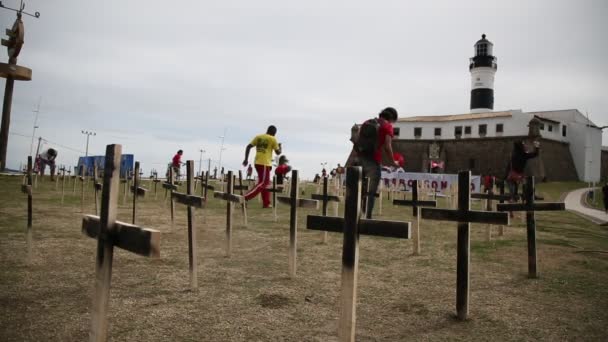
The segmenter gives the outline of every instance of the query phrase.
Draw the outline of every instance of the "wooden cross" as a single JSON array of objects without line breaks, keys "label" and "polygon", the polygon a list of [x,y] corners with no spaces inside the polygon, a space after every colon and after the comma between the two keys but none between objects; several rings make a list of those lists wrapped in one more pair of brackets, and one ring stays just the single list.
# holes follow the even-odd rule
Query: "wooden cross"
[{"label": "wooden cross", "polygon": [[165,199],[167,198],[167,194],[169,191],[170,195],[170,205],[171,221],[173,224],[174,220],[174,202],[172,194],[176,189],[177,191],[177,186],[174,184],[173,169],[169,167],[169,176],[166,182],[163,183],[162,186],[165,190]]},{"label": "wooden cross", "polygon": [[73,194],[75,194],[76,184],[77,173],[80,171],[77,171],[78,166],[76,166],[74,167],[73,184]]},{"label": "wooden cross", "polygon": [[159,178],[158,180],[158,176],[157,172],[154,172],[152,178],[153,176],[152,181],[154,185],[154,198],[156,201],[157,197],[157,184],[162,181]]},{"label": "wooden cross", "polygon": [[307,216],[307,229],[320,230],[343,233],[344,237],[343,241],[341,291],[341,311],[339,325],[339,341],[355,341],[356,305],[359,251],[358,246],[359,234],[408,239],[410,235],[410,222],[369,220],[361,218],[362,176],[362,167],[348,167],[346,174],[346,192],[344,218],[317,216],[311,215]]},{"label": "wooden cross", "polygon": [[[502,201],[510,199],[510,196],[504,195],[504,187],[503,190],[503,194],[493,194],[493,186],[489,188],[488,193],[475,193],[471,194],[471,198],[480,199],[485,199],[486,203],[485,210],[488,211],[492,211],[493,209],[492,200],[500,200]],[[491,241],[492,237],[492,225],[488,223],[486,230],[486,241]]]},{"label": "wooden cross", "polygon": [[[248,186],[243,184],[242,173],[241,169],[240,171],[239,169],[239,184],[233,186],[233,190],[239,190],[241,196],[244,196],[244,190],[248,190]],[[241,208],[244,222],[243,223],[246,228],[248,224],[247,219],[247,210],[245,202],[244,202],[242,203],[241,204]]]},{"label": "wooden cross", "polygon": [[85,191],[84,187],[85,173],[85,168],[84,164],[82,164],[80,170],[80,178],[79,178],[81,182],[81,211],[84,212],[84,205]]},{"label": "wooden cross", "polygon": [[[322,201],[322,216],[327,216],[327,212],[328,202],[339,203],[342,201],[342,197],[338,196],[330,195],[328,193],[328,178],[323,176],[323,195],[317,194],[311,194],[311,199],[318,200]],[[327,243],[327,231],[323,231],[323,235],[322,240],[323,243]]]},{"label": "wooden cross", "polygon": [[418,200],[418,180],[412,180],[412,200],[401,200],[393,199],[393,205],[404,206],[412,206],[413,210],[413,215],[416,219],[416,223],[413,235],[412,234],[413,242],[413,255],[420,255],[420,216],[421,207],[436,207],[437,205],[436,200]]},{"label": "wooden cross", "polygon": [[117,221],[120,173],[121,145],[108,145],[106,149],[103,182],[101,208],[101,216],[87,215],[83,217],[82,232],[88,236],[97,239],[95,291],[91,316],[92,322],[89,341],[106,341],[108,328],[107,317],[108,311],[114,247],[118,247],[140,255],[154,257],[160,257],[160,231],[142,228],[130,224]]},{"label": "wooden cross", "polygon": [[226,236],[227,240],[226,245],[226,251],[227,257],[231,257],[231,250],[232,244],[231,240],[232,232],[232,203],[236,203],[241,204],[245,201],[243,196],[235,195],[233,194],[234,182],[234,177],[232,171],[228,171],[227,178],[228,176],[226,192],[214,192],[214,198],[218,198],[227,202],[226,221]]},{"label": "wooden cross", "polygon": [[96,163],[94,166],[94,179],[93,183],[94,189],[95,211],[96,216],[98,213],[98,192],[100,192],[102,188],[102,184],[98,181],[98,169]]},{"label": "wooden cross", "polygon": [[22,184],[21,189],[23,193],[27,194],[28,197],[27,202],[28,203],[27,208],[27,216],[28,214],[27,223],[27,228],[28,234],[32,227],[32,179],[33,181],[32,169],[33,165],[32,160],[32,156],[28,156],[28,164],[27,169],[26,184]]},{"label": "wooden cross", "polygon": [[318,209],[318,200],[305,199],[299,198],[298,189],[299,178],[298,177],[298,170],[292,170],[292,175],[290,193],[290,197],[282,196],[278,196],[277,199],[280,202],[285,203],[290,205],[290,233],[289,256],[289,274],[291,278],[294,278],[296,274],[297,256],[297,208],[300,207]]},{"label": "wooden cross", "polygon": [[131,187],[131,191],[133,194],[133,198],[132,219],[132,223],[135,224],[137,197],[144,197],[148,189],[139,186],[140,175],[139,168],[140,170],[140,165],[139,161],[135,161],[135,171],[133,175],[133,184]]},{"label": "wooden cross", "polygon": [[193,195],[194,191],[193,187],[194,161],[192,160],[187,160],[186,165],[186,171],[187,175],[186,186],[187,193],[172,192],[172,197],[179,203],[187,206],[188,237],[189,259],[189,268],[191,288],[194,289],[198,288],[197,281],[197,252],[196,231],[194,227],[193,216],[193,208],[203,208],[205,204],[205,201],[203,197],[195,196]]},{"label": "wooden cross", "polygon": [[206,200],[208,197],[208,190],[212,191],[213,192],[215,188],[213,187],[215,186],[210,185],[209,180],[209,171],[207,171],[205,175],[205,179],[204,182],[201,182],[201,194]]},{"label": "wooden cross", "polygon": [[538,278],[537,267],[536,229],[535,211],[561,211],[565,210],[565,203],[553,202],[535,203],[534,192],[535,194],[535,184],[534,177],[528,176],[526,179],[526,183],[524,189],[524,203],[519,203],[497,204],[497,211],[526,211],[526,221],[528,256],[528,276],[531,278]]},{"label": "wooden cross", "polygon": [[274,219],[275,223],[278,219],[277,212],[277,193],[282,193],[284,189],[283,186],[277,186],[277,181],[276,176],[277,175],[273,176],[272,188],[267,188],[268,192],[272,193],[272,199],[273,211]]},{"label": "wooden cross", "polygon": [[60,170],[62,172],[61,181],[62,186],[61,187],[61,203],[63,206],[64,201],[65,187],[65,176],[66,170],[64,165]]},{"label": "wooden cross", "polygon": [[504,213],[477,211],[470,210],[470,187],[471,171],[460,171],[458,177],[458,209],[450,209],[423,208],[421,212],[422,218],[427,219],[445,221],[458,221],[457,252],[457,284],[456,303],[457,315],[460,320],[466,320],[468,315],[469,299],[469,286],[470,274],[469,270],[470,262],[470,222],[479,223],[508,224],[509,220],[508,214]]}]

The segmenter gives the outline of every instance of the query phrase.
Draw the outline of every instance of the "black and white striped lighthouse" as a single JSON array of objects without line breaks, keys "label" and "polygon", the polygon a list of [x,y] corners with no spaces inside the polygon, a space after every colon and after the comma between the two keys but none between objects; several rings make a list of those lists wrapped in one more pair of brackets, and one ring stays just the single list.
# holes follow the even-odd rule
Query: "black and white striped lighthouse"
[{"label": "black and white striped lighthouse", "polygon": [[486,39],[486,35],[482,33],[482,38],[474,44],[475,56],[471,58],[469,67],[471,75],[471,93],[470,108],[472,113],[476,113],[492,111],[494,106],[494,79],[497,68],[496,57],[492,56],[493,50],[493,44]]}]

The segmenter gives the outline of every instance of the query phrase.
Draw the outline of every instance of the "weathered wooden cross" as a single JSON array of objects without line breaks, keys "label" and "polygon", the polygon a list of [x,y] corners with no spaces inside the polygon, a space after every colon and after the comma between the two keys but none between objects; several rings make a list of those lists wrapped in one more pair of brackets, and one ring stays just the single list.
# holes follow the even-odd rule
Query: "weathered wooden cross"
[{"label": "weathered wooden cross", "polygon": [[96,216],[98,213],[98,193],[101,191],[102,187],[102,183],[99,182],[98,177],[98,168],[96,164],[95,163],[93,173],[94,171],[94,179],[93,183],[94,189],[95,211]]},{"label": "weathered wooden cross", "polygon": [[147,189],[139,186],[140,176],[141,175],[139,171],[140,169],[140,165],[139,161],[135,161],[135,171],[133,175],[133,184],[131,187],[131,192],[133,193],[133,197],[132,220],[132,224],[135,224],[136,212],[136,205],[138,197],[144,197],[147,192]]},{"label": "weathered wooden cross", "polygon": [[[322,216],[327,216],[327,212],[328,202],[336,203],[336,209],[338,203],[342,202],[342,197],[328,194],[328,178],[323,176],[323,194],[311,194],[311,199],[318,200],[322,201]],[[323,231],[323,235],[322,240],[323,243],[327,243],[327,231]],[[337,217],[337,212],[336,215]]]},{"label": "weathered wooden cross", "polygon": [[404,206],[413,206],[413,215],[416,219],[416,223],[415,228],[412,235],[413,241],[413,255],[420,255],[420,216],[421,207],[436,207],[437,205],[436,200],[418,200],[418,180],[412,180],[412,200],[401,200],[393,199],[393,205]]},{"label": "weathered wooden cross", "polygon": [[189,264],[189,268],[191,288],[195,290],[198,286],[197,279],[197,252],[196,231],[194,227],[193,216],[193,208],[203,208],[205,204],[205,198],[193,195],[194,191],[193,186],[194,161],[189,159],[186,163],[186,171],[187,175],[186,186],[186,194],[178,192],[172,192],[172,197],[179,203],[187,206],[188,238]]},{"label": "weathered wooden cross", "polygon": [[348,167],[346,174],[346,193],[344,218],[307,215],[307,229],[344,233],[343,243],[341,287],[341,311],[339,325],[339,341],[355,341],[356,306],[359,250],[358,246],[359,234],[408,239],[410,235],[410,222],[369,220],[361,218],[362,176],[362,169],[358,167]]},{"label": "weathered wooden cross", "polygon": [[535,183],[533,175],[526,178],[526,185],[523,190],[524,192],[524,203],[515,203],[497,204],[497,211],[526,211],[527,246],[528,248],[528,276],[531,278],[538,278],[537,265],[536,231],[536,226],[535,211],[561,211],[565,210],[565,203],[553,202],[535,203],[534,192],[535,194]]},{"label": "weathered wooden cross", "polygon": [[64,201],[65,187],[65,177],[66,170],[64,165],[60,170],[62,172],[61,181],[62,186],[61,187],[61,203],[63,206]]},{"label": "weathered wooden cross", "polygon": [[[504,195],[504,187],[502,194],[494,194],[493,190],[493,186],[489,188],[488,193],[475,193],[471,194],[471,198],[480,199],[486,199],[485,211],[493,211],[492,200],[498,200],[502,201],[510,199],[510,196]],[[492,225],[488,223],[486,230],[486,241],[491,241],[492,237]]]},{"label": "weathered wooden cross", "polygon": [[245,200],[243,196],[235,195],[233,194],[234,184],[234,177],[232,171],[228,171],[227,178],[227,183],[226,192],[214,192],[214,198],[218,198],[227,202],[226,221],[226,253],[227,257],[231,256],[232,243],[231,239],[232,233],[232,215],[233,203],[243,204]]},{"label": "weathered wooden cross", "polygon": [[273,177],[272,188],[267,188],[268,192],[272,193],[272,197],[273,213],[275,223],[278,219],[277,210],[277,193],[282,193],[284,189],[285,188],[281,185],[282,186],[277,186],[277,179],[276,175],[274,176]]},{"label": "weathered wooden cross", "polygon": [[80,176],[79,178],[81,182],[81,211],[84,212],[85,191],[85,168],[84,164],[82,164],[80,170]]},{"label": "weathered wooden cross", "polygon": [[305,199],[299,198],[299,194],[298,189],[299,183],[298,170],[292,170],[292,175],[290,191],[290,197],[282,196],[277,197],[278,202],[286,203],[290,205],[290,233],[289,256],[288,260],[289,262],[289,274],[292,279],[296,276],[297,254],[297,211],[298,207],[318,209],[318,200]]},{"label": "weathered wooden cross", "polygon": [[28,156],[28,161],[27,172],[26,183],[22,185],[21,189],[23,193],[27,194],[27,204],[28,202],[27,209],[27,231],[29,234],[32,227],[32,176],[33,178],[32,171],[32,156]]},{"label": "weathered wooden cross", "polygon": [[165,201],[167,197],[167,193],[171,194],[170,195],[170,207],[171,221],[173,224],[174,220],[174,202],[172,194],[174,191],[178,189],[174,182],[173,169],[169,167],[169,176],[166,182],[163,183],[162,186],[165,190]]},{"label": "weathered wooden cross", "polygon": [[201,196],[206,199],[208,198],[208,190],[212,191],[213,192],[215,188],[213,187],[215,186],[210,185],[209,180],[209,171],[207,171],[205,175],[204,182],[201,182]]},{"label": "weathered wooden cross", "polygon": [[457,284],[456,303],[457,315],[460,320],[466,320],[468,315],[469,299],[469,286],[470,274],[469,270],[470,262],[470,222],[479,223],[508,224],[509,220],[508,214],[504,213],[477,211],[470,210],[470,187],[471,171],[460,171],[458,177],[458,209],[450,209],[422,208],[421,213],[422,218],[427,219],[445,221],[458,221],[457,254]]},{"label": "weathered wooden cross", "polygon": [[108,145],[106,149],[102,191],[101,216],[84,215],[82,225],[82,233],[97,240],[95,291],[91,316],[92,321],[89,341],[107,341],[107,315],[108,311],[114,247],[118,247],[140,255],[154,257],[160,257],[160,231],[142,228],[130,224],[117,221],[118,203],[120,179],[119,173],[121,156],[121,145]]},{"label": "weathered wooden cross", "polygon": [[[239,184],[233,186],[233,190],[239,190],[240,192],[240,196],[244,196],[245,192],[243,191],[248,190],[248,185],[244,185],[243,182],[242,176],[242,172],[243,171],[239,170],[239,175],[238,180],[239,178]],[[241,209],[243,217],[243,223],[246,228],[248,224],[247,211],[247,209],[244,200],[241,204]]]}]

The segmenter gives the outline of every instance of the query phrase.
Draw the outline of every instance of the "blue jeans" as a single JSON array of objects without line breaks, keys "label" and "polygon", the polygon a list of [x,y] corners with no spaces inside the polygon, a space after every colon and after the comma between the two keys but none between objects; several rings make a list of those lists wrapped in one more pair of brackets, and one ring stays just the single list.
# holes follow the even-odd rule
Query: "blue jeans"
[{"label": "blue jeans", "polygon": [[[374,206],[375,202],[375,195],[378,189],[379,184],[381,176],[381,165],[372,158],[360,156],[359,161],[362,167],[364,177],[368,178],[368,190],[366,209],[366,218],[371,219]],[[367,189],[363,189],[364,192]]]}]

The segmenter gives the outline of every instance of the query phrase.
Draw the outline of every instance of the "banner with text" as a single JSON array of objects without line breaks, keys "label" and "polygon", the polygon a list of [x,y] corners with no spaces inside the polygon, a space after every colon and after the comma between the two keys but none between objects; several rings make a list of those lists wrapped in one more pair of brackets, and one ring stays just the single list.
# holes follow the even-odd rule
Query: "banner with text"
[{"label": "banner with text", "polygon": [[[400,189],[411,190],[411,185],[413,180],[417,180],[422,183],[424,187],[429,188],[436,189],[437,192],[442,193],[449,189],[452,184],[458,185],[458,174],[441,174],[423,173],[401,172],[392,172],[383,170],[381,176],[385,187],[391,187]],[[476,193],[480,192],[481,177],[478,175],[471,175],[471,191]]]}]

